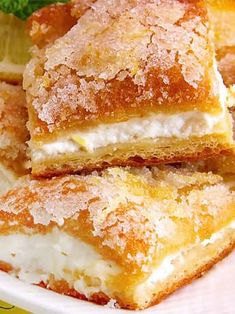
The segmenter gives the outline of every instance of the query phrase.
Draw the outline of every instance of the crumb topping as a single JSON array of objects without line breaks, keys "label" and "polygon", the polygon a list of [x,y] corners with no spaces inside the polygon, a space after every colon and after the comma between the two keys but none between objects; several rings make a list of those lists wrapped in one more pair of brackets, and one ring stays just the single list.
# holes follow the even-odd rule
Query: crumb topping
[{"label": "crumb topping", "polygon": [[102,175],[95,173],[85,176],[74,175],[40,180],[33,180],[27,177],[19,181],[13,189],[0,198],[0,220],[6,221],[0,227],[0,231],[18,228],[13,224],[5,229],[8,222],[7,215],[11,215],[11,222],[21,220],[21,225],[33,230],[38,227],[41,232],[43,228],[48,232],[49,228],[56,225],[63,230],[70,232],[79,237],[85,236],[86,241],[98,241],[101,250],[109,250],[111,257],[117,260],[126,267],[148,271],[150,265],[168,251],[174,252],[178,247],[194,243],[198,239],[206,239],[208,235],[216,231],[230,220],[235,218],[235,193],[230,186],[224,183],[221,176],[210,173],[194,172],[188,169],[178,169],[168,166],[161,168],[143,169],[121,168],[111,168],[103,171]]},{"label": "crumb topping", "polygon": [[[85,125],[94,122],[98,119],[108,122],[114,120],[125,120],[131,115],[143,114],[150,111],[164,110],[187,104],[191,109],[197,108],[201,102],[205,103],[212,102],[216,97],[212,82],[215,78],[211,71],[206,70],[212,67],[213,54],[210,37],[206,10],[201,1],[175,1],[171,0],[133,1],[99,0],[87,6],[73,28],[46,48],[40,56],[36,55],[27,68],[25,75],[27,81],[24,85],[27,89],[30,101],[38,119],[37,123],[41,124],[40,133],[44,127],[51,132],[63,127],[65,119],[67,124]],[[27,74],[34,72],[33,76],[27,80]]]}]

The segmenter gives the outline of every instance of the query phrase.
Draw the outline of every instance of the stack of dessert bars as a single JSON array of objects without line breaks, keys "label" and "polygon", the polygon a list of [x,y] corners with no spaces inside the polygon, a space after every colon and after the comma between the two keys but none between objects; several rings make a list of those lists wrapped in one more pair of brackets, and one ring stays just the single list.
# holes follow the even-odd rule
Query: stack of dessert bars
[{"label": "stack of dessert bars", "polygon": [[235,164],[232,120],[235,74],[235,49],[235,25],[229,17],[235,16],[235,6],[232,1],[178,0],[93,0],[88,1],[76,0],[66,4],[59,4],[46,7],[35,13],[28,19],[28,30],[33,42],[32,57],[24,72],[23,87],[10,85],[4,82],[0,82],[0,154],[1,158],[0,235],[0,269],[24,281],[67,295],[101,304],[109,304],[128,309],[143,309],[159,302],[178,288],[198,277],[233,250],[235,243]]}]

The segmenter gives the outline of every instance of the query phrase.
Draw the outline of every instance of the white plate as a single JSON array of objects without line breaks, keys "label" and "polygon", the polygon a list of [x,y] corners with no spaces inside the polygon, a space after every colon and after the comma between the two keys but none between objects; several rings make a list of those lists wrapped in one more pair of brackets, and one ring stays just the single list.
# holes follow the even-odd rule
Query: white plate
[{"label": "white plate", "polygon": [[[209,314],[235,314],[235,252],[223,261],[216,265],[206,276],[179,290],[160,304],[144,311],[138,311],[132,313],[153,314],[200,314],[204,313]],[[113,309],[96,305],[57,294],[42,288],[28,285],[0,271],[0,299],[34,313],[53,314],[71,314],[75,313],[84,314],[131,314],[131,311]]]}]

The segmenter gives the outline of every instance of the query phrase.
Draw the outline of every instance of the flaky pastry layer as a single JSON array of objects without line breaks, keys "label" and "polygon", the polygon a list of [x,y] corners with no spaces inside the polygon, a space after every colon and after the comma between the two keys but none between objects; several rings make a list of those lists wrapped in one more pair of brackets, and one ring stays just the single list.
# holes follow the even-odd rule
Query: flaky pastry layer
[{"label": "flaky pastry layer", "polygon": [[[200,160],[184,164],[188,167],[193,171],[203,171],[207,172],[211,171],[214,173],[219,174],[226,177],[231,176],[233,177],[235,174],[235,146],[233,145],[232,149],[228,151],[225,151],[224,154],[221,154],[217,156],[212,156],[212,157],[205,160]],[[230,110],[233,120],[233,136],[235,139],[235,109],[234,111],[235,105],[235,86],[231,86],[230,89]]]},{"label": "flaky pastry layer", "polygon": [[[232,185],[234,181],[228,182],[218,175],[207,173],[191,171],[187,168],[162,167],[149,169],[113,168],[86,176],[73,175],[41,180],[34,180],[27,177],[20,180],[14,188],[0,198],[0,238],[4,245],[0,251],[1,268],[22,279],[59,292],[101,303],[113,300],[122,307],[134,309],[144,308],[158,302],[178,287],[197,277],[232,250],[235,242],[235,196]],[[29,252],[19,259],[21,249]],[[56,259],[56,267],[52,263]]]},{"label": "flaky pastry layer", "polygon": [[61,153],[54,154],[52,149],[51,154],[42,155],[39,148],[39,159],[37,156],[37,151],[35,148],[35,154],[32,159],[32,171],[35,176],[44,176],[49,177],[57,174],[74,173],[83,171],[88,172],[97,169],[102,169],[111,166],[134,166],[138,167],[146,165],[155,165],[161,163],[170,163],[193,160],[204,159],[221,154],[228,154],[233,148],[232,135],[228,134],[222,134],[199,137],[189,137],[188,139],[164,138],[165,137],[152,140],[148,139],[133,143],[110,145],[106,147],[97,149],[93,153],[82,149],[75,152]]}]

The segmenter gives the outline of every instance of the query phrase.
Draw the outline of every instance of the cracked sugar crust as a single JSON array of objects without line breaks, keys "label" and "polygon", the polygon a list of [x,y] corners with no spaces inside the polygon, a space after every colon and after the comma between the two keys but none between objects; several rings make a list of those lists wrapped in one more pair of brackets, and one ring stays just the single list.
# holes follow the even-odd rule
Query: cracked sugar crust
[{"label": "cracked sugar crust", "polygon": [[143,115],[153,112],[174,112],[190,110],[220,112],[217,83],[213,66],[214,56],[204,1],[176,1],[170,0],[134,1],[98,0],[93,3],[78,20],[77,24],[63,36],[41,51],[36,50],[33,58],[27,67],[24,78],[24,83],[27,90],[32,120],[31,125],[31,132],[34,137],[48,132],[55,132],[104,122],[108,123],[127,120],[131,117]]},{"label": "cracked sugar crust", "polygon": [[115,260],[129,270],[134,272],[141,271],[148,272],[153,262],[160,261],[167,254],[172,254],[178,249],[209,237],[215,232],[222,228],[235,218],[235,193],[230,184],[225,183],[221,176],[210,173],[203,173],[192,171],[186,168],[178,169],[168,166],[158,168],[144,168],[140,169],[128,168],[110,168],[99,174],[95,172],[91,175],[83,176],[74,175],[41,180],[33,180],[28,177],[19,180],[15,187],[0,198],[0,234],[6,233],[21,232],[30,234],[38,232],[43,233],[50,232],[55,226],[94,245],[99,250],[110,258]]},{"label": "cracked sugar crust", "polygon": [[29,135],[26,127],[26,123],[28,119],[25,94],[21,86],[14,86],[0,81],[0,158],[3,160],[8,161],[10,165],[12,162],[17,160],[23,162],[26,160],[26,143],[25,143],[28,139]]}]

